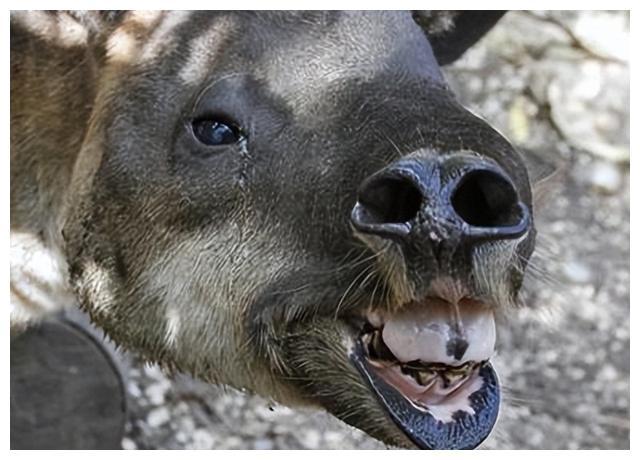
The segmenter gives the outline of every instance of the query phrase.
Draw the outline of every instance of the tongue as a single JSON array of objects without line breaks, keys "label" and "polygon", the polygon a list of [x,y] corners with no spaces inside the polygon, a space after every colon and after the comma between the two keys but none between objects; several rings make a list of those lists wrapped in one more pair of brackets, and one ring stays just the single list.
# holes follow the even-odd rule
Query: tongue
[{"label": "tongue", "polygon": [[458,366],[469,361],[484,361],[491,357],[495,344],[495,324],[493,312],[482,304],[468,300],[461,301],[457,307],[443,300],[431,299],[425,303],[415,304],[395,315],[384,324],[382,334],[385,344],[401,362],[419,360],[430,363],[441,363],[451,366]]}]

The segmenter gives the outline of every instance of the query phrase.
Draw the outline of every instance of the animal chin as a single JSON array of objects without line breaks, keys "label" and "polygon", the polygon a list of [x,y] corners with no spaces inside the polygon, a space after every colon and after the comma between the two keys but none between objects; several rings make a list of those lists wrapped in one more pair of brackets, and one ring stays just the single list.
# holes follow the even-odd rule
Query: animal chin
[{"label": "animal chin", "polygon": [[455,306],[440,299],[428,299],[424,302],[407,304],[398,313],[384,317],[369,314],[350,354],[350,359],[392,420],[417,447],[425,449],[469,449],[477,447],[491,432],[499,412],[500,394],[498,378],[489,361],[495,346],[495,323],[492,310],[479,302],[464,299]]}]

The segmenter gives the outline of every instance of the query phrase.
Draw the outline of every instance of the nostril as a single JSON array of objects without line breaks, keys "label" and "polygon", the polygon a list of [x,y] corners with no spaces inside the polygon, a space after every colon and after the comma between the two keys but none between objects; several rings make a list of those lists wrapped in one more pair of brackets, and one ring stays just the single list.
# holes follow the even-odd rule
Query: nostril
[{"label": "nostril", "polygon": [[408,178],[400,177],[380,177],[368,183],[359,194],[358,201],[367,211],[361,218],[364,224],[373,225],[406,223],[414,219],[420,209],[422,201],[422,196],[418,188]]},{"label": "nostril", "polygon": [[509,227],[519,225],[524,217],[517,192],[511,182],[497,172],[489,170],[475,170],[467,174],[458,185],[450,199],[454,210],[464,221],[470,225],[480,227]]}]

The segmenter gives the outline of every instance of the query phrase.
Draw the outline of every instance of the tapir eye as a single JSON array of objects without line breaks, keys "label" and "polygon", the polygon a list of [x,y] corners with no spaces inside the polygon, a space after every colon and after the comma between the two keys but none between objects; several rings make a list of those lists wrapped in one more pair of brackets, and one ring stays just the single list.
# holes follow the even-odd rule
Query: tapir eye
[{"label": "tapir eye", "polygon": [[200,119],[192,121],[192,127],[195,137],[203,144],[211,146],[217,146],[233,144],[243,139],[243,135],[239,127],[230,122],[219,119],[212,118],[210,119]]}]

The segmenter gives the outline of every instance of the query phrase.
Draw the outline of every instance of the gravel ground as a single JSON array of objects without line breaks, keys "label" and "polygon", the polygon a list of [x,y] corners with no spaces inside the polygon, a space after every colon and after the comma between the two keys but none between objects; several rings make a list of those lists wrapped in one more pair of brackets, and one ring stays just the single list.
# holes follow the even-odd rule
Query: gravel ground
[{"label": "gravel ground", "polygon": [[[629,13],[588,12],[510,13],[477,47],[446,71],[453,89],[470,109],[481,114],[524,151],[534,153],[558,165],[558,172],[548,183],[536,215],[540,238],[525,296],[530,309],[523,309],[500,333],[496,366],[506,389],[504,408],[496,429],[483,448],[629,449],[629,70],[627,66]],[[128,384],[130,407],[124,448],[242,448],[247,449],[298,448],[385,448],[381,443],[323,413],[274,406],[261,398],[196,382],[183,375],[170,380],[155,367],[146,366],[126,356],[132,362]]]}]

